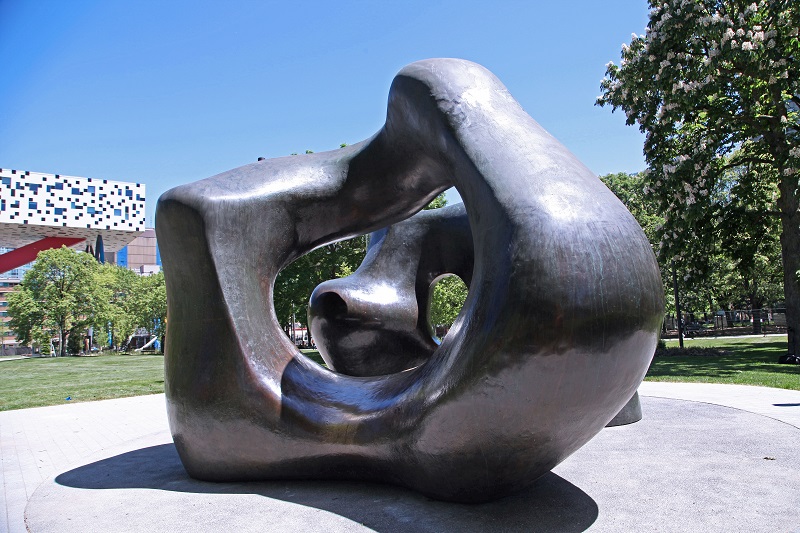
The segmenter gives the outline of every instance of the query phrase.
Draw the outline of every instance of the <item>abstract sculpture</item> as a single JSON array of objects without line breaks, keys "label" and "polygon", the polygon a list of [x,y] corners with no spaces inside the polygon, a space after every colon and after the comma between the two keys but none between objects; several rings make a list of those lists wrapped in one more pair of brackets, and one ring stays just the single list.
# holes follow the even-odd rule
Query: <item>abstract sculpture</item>
[{"label": "abstract sculpture", "polygon": [[[439,347],[427,319],[432,287],[444,274],[458,275],[469,286],[472,274],[474,257],[471,232],[466,210],[462,203],[444,208],[420,212],[406,220],[370,234],[367,254],[362,264],[353,275],[321,283],[310,297],[309,326],[320,353],[330,369],[350,376],[374,376],[408,370],[426,362]],[[642,419],[639,395],[635,394],[605,427],[634,423]]]},{"label": "abstract sculpture", "polygon": [[408,370],[426,362],[439,346],[431,334],[427,318],[427,307],[431,286],[443,275],[454,274],[459,276],[470,286],[473,268],[473,242],[464,204],[419,213],[407,220],[370,234],[368,252],[361,266],[353,275],[325,282],[318,286],[311,296],[309,310],[309,326],[320,352],[328,367],[340,373],[353,376],[375,376]]},{"label": "abstract sculpture", "polygon": [[[663,308],[663,292],[656,260],[638,224],[611,192],[524,111],[491,73],[474,63],[439,58],[405,66],[392,83],[385,126],[370,140],[332,152],[260,161],[165,193],[158,203],[157,228],[167,282],[169,309],[165,364],[169,421],[177,450],[190,476],[209,481],[323,478],[366,479],[400,484],[440,499],[469,502],[487,501],[528,485],[592,438],[630,400],[647,369],[657,341]],[[279,326],[272,304],[273,283],[279,271],[299,256],[327,242],[382,229],[412,216],[441,191],[454,185],[463,197],[471,236],[452,243],[453,251],[440,256],[451,263],[425,266],[433,275],[440,270],[458,273],[470,286],[465,307],[438,348],[421,334],[386,357],[366,351],[334,357],[334,367],[350,365],[361,377],[330,371],[301,356]],[[401,280],[373,284],[360,301],[395,307],[400,324],[385,323],[407,341],[420,323],[398,299]],[[324,330],[346,311],[320,287],[312,310],[327,309],[335,320],[315,324]],[[475,262],[470,266],[457,255],[471,246]],[[344,337],[333,343],[347,347]]]}]

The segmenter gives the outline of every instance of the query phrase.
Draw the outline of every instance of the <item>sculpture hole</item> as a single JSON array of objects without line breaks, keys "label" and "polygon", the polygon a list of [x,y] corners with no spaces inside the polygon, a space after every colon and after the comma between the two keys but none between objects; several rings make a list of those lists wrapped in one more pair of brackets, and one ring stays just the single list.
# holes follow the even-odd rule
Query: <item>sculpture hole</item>
[{"label": "sculpture hole", "polygon": [[[308,322],[308,309],[309,297],[316,287],[325,281],[348,276],[356,270],[364,259],[367,245],[367,235],[324,245],[298,258],[279,273],[273,287],[273,305],[281,328],[303,354],[308,356],[317,363],[324,364],[316,349],[316,343],[309,331]],[[325,292],[319,304],[325,306],[326,316],[337,317],[346,316],[348,311],[346,299],[336,292]]]},{"label": "sculpture hole", "polygon": [[348,309],[347,304],[343,298],[337,292],[324,292],[318,296],[323,315],[333,318],[341,318],[347,316]]},{"label": "sculpture hole", "polygon": [[458,276],[454,274],[447,274],[436,279],[431,286],[428,309],[428,322],[431,333],[435,340],[440,341],[444,338],[461,310],[466,300],[468,288],[464,281]]}]

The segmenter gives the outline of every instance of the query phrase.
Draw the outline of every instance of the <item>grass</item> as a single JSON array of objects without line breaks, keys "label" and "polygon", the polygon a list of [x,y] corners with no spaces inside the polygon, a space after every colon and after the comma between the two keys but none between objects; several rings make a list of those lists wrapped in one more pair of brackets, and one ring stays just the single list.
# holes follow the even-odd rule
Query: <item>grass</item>
[{"label": "grass", "polygon": [[[6,361],[0,362],[0,411],[85,401],[160,393],[164,390],[163,356],[157,355],[126,355],[116,354],[91,357],[41,358]],[[742,384],[800,390],[800,365],[777,365],[777,358],[785,352],[786,336],[769,337],[701,339],[684,341],[687,347],[716,347],[722,350],[723,355],[668,355],[655,357],[645,380],[651,381],[694,382]],[[305,355],[320,364],[324,364],[317,350],[301,350]],[[677,341],[667,341],[667,347],[677,347]]]},{"label": "grass", "polygon": [[310,349],[300,349],[301,353],[313,360],[315,362],[323,366],[327,366],[321,356],[318,350]]},{"label": "grass", "polygon": [[164,391],[163,355],[128,355],[116,354],[91,357],[35,358],[0,362],[0,411],[61,404],[79,401],[88,401],[160,393]]},{"label": "grass", "polygon": [[[724,355],[667,355],[655,357],[645,379],[649,381],[717,383],[751,385],[796,390],[800,390],[800,365],[777,364],[779,357],[786,353],[786,335],[776,336],[739,338],[691,339],[684,341],[684,347],[711,348],[721,348]],[[667,348],[677,348],[678,341],[667,341]]]},{"label": "grass", "polygon": [[[90,357],[31,358],[2,361],[10,357],[0,357],[0,411],[62,404],[160,393],[164,392],[164,378],[163,355],[126,354],[115,354]],[[307,356],[319,364],[325,365],[317,350],[300,350]]]}]

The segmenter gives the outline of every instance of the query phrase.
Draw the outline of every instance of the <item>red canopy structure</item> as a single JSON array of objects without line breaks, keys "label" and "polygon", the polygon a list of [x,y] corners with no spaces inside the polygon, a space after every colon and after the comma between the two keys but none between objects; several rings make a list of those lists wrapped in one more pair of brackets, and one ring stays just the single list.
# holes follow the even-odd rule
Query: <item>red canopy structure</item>
[{"label": "red canopy structure", "polygon": [[0,256],[0,274],[12,270],[35,260],[39,252],[45,250],[64,246],[71,247],[84,241],[84,238],[72,237],[46,237],[37,241],[1,255]]}]

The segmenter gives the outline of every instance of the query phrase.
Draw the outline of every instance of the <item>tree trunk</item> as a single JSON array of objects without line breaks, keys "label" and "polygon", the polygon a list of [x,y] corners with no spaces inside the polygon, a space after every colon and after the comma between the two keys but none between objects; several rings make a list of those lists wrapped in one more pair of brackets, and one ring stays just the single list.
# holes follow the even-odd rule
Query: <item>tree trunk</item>
[{"label": "tree trunk", "polygon": [[[784,274],[784,290],[786,309],[786,319],[788,338],[788,353],[795,355],[800,353],[798,334],[800,333],[800,283],[798,283],[798,271],[800,271],[800,213],[798,209],[798,199],[794,190],[796,179],[793,186],[788,187],[781,183],[781,195],[779,202],[782,226],[781,243]],[[783,182],[792,181],[784,178]]]},{"label": "tree trunk", "polygon": [[757,335],[762,333],[761,324],[761,309],[759,308],[753,307],[752,312],[752,322],[753,326],[752,331],[753,334]]},{"label": "tree trunk", "polygon": [[60,339],[59,352],[59,356],[64,357],[66,356],[66,341],[67,333],[65,328],[60,328]]},{"label": "tree trunk", "polygon": [[764,303],[763,299],[758,296],[758,282],[754,280],[749,285],[751,292],[749,296],[750,306],[752,313],[752,326],[753,324],[752,333],[755,334],[762,334],[762,325],[761,320],[762,314],[761,310]]}]

